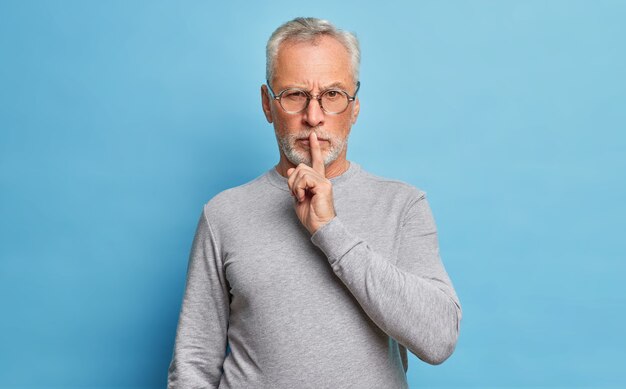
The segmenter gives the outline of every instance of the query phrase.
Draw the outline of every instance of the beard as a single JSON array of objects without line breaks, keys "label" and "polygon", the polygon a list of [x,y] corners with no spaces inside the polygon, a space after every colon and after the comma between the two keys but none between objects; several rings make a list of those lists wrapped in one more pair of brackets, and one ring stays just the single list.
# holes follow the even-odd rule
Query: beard
[{"label": "beard", "polygon": [[289,131],[290,135],[280,136],[276,131],[276,137],[280,148],[288,160],[296,166],[302,163],[312,166],[310,149],[302,149],[298,147],[296,143],[298,139],[306,138],[308,139],[311,132],[315,132],[318,138],[324,139],[328,140],[329,146],[327,150],[321,150],[325,167],[336,160],[346,145],[348,140],[348,135],[344,138],[338,137],[318,128],[314,128],[309,130],[302,130],[296,133]]}]

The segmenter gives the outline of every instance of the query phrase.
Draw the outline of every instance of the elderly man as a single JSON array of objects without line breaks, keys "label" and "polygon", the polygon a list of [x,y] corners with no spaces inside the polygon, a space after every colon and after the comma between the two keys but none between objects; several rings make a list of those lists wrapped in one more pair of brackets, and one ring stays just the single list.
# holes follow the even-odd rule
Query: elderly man
[{"label": "elderly man", "polygon": [[267,44],[267,84],[261,87],[262,108],[267,120],[273,124],[281,156],[277,165],[251,182],[218,194],[204,206],[190,255],[187,281],[168,380],[169,388],[406,388],[407,349],[429,364],[440,364],[450,356],[456,345],[461,317],[460,303],[439,257],[436,227],[424,192],[406,183],[374,176],[346,158],[348,135],[359,114],[358,88],[359,46],[356,37],[321,19],[297,18],[277,28]]}]

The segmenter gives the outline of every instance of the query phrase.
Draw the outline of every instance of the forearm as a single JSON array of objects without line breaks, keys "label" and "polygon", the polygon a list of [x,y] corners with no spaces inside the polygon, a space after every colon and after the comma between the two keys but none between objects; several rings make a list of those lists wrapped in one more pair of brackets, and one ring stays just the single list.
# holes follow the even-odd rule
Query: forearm
[{"label": "forearm", "polygon": [[195,304],[184,304],[180,316],[173,356],[168,371],[168,389],[182,389],[191,387],[218,388],[221,377],[221,367],[224,361],[226,346],[224,339],[226,335],[221,333],[224,326],[217,324],[213,330],[206,330],[202,327],[215,319],[204,320],[191,311],[203,308],[194,307]]},{"label": "forearm", "polygon": [[433,364],[441,363],[450,356],[454,349],[457,341],[461,315],[460,306],[447,277],[429,278],[403,270],[396,265],[389,258],[385,258],[368,246],[366,242],[349,232],[339,218],[335,218],[312,237],[313,242],[324,251],[334,272],[345,284],[371,319],[386,333],[395,339],[424,361]]}]

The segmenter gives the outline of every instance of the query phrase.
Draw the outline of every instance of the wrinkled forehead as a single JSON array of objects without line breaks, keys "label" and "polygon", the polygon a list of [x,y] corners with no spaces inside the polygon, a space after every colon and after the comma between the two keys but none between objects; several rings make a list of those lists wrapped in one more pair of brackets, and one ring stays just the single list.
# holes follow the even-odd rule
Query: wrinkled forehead
[{"label": "wrinkled forehead", "polygon": [[330,36],[322,36],[313,40],[301,41],[288,40],[280,44],[274,65],[273,81],[291,83],[305,84],[322,82],[326,84],[340,82],[348,83],[352,75],[350,56],[348,51],[342,43]]}]

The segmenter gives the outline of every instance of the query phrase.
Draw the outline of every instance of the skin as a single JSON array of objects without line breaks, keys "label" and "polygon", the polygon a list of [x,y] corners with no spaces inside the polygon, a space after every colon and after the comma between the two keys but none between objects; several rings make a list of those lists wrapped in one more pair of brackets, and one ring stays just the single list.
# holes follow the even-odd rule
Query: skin
[{"label": "skin", "polygon": [[[279,146],[280,158],[275,170],[288,179],[289,188],[295,200],[294,207],[298,218],[308,231],[312,234],[335,217],[331,178],[341,175],[349,168],[349,162],[346,158],[347,148],[347,141],[352,125],[356,122],[360,107],[358,98],[341,114],[331,115],[325,114],[317,101],[312,99],[305,111],[297,114],[289,114],[284,111],[276,100],[270,98],[267,88],[264,84],[261,89],[263,111],[269,123],[273,123],[276,136],[298,135],[300,139],[293,144],[294,150],[307,157],[307,162],[296,165],[287,158]],[[275,64],[273,79],[269,81],[276,94],[289,87],[298,87],[316,95],[332,86],[345,90],[352,95],[356,88],[353,78],[349,54],[342,44],[332,37],[324,36],[313,42],[284,42],[280,45]],[[335,160],[325,165],[324,160],[332,143],[336,143],[337,139],[345,141],[345,145]]]}]

